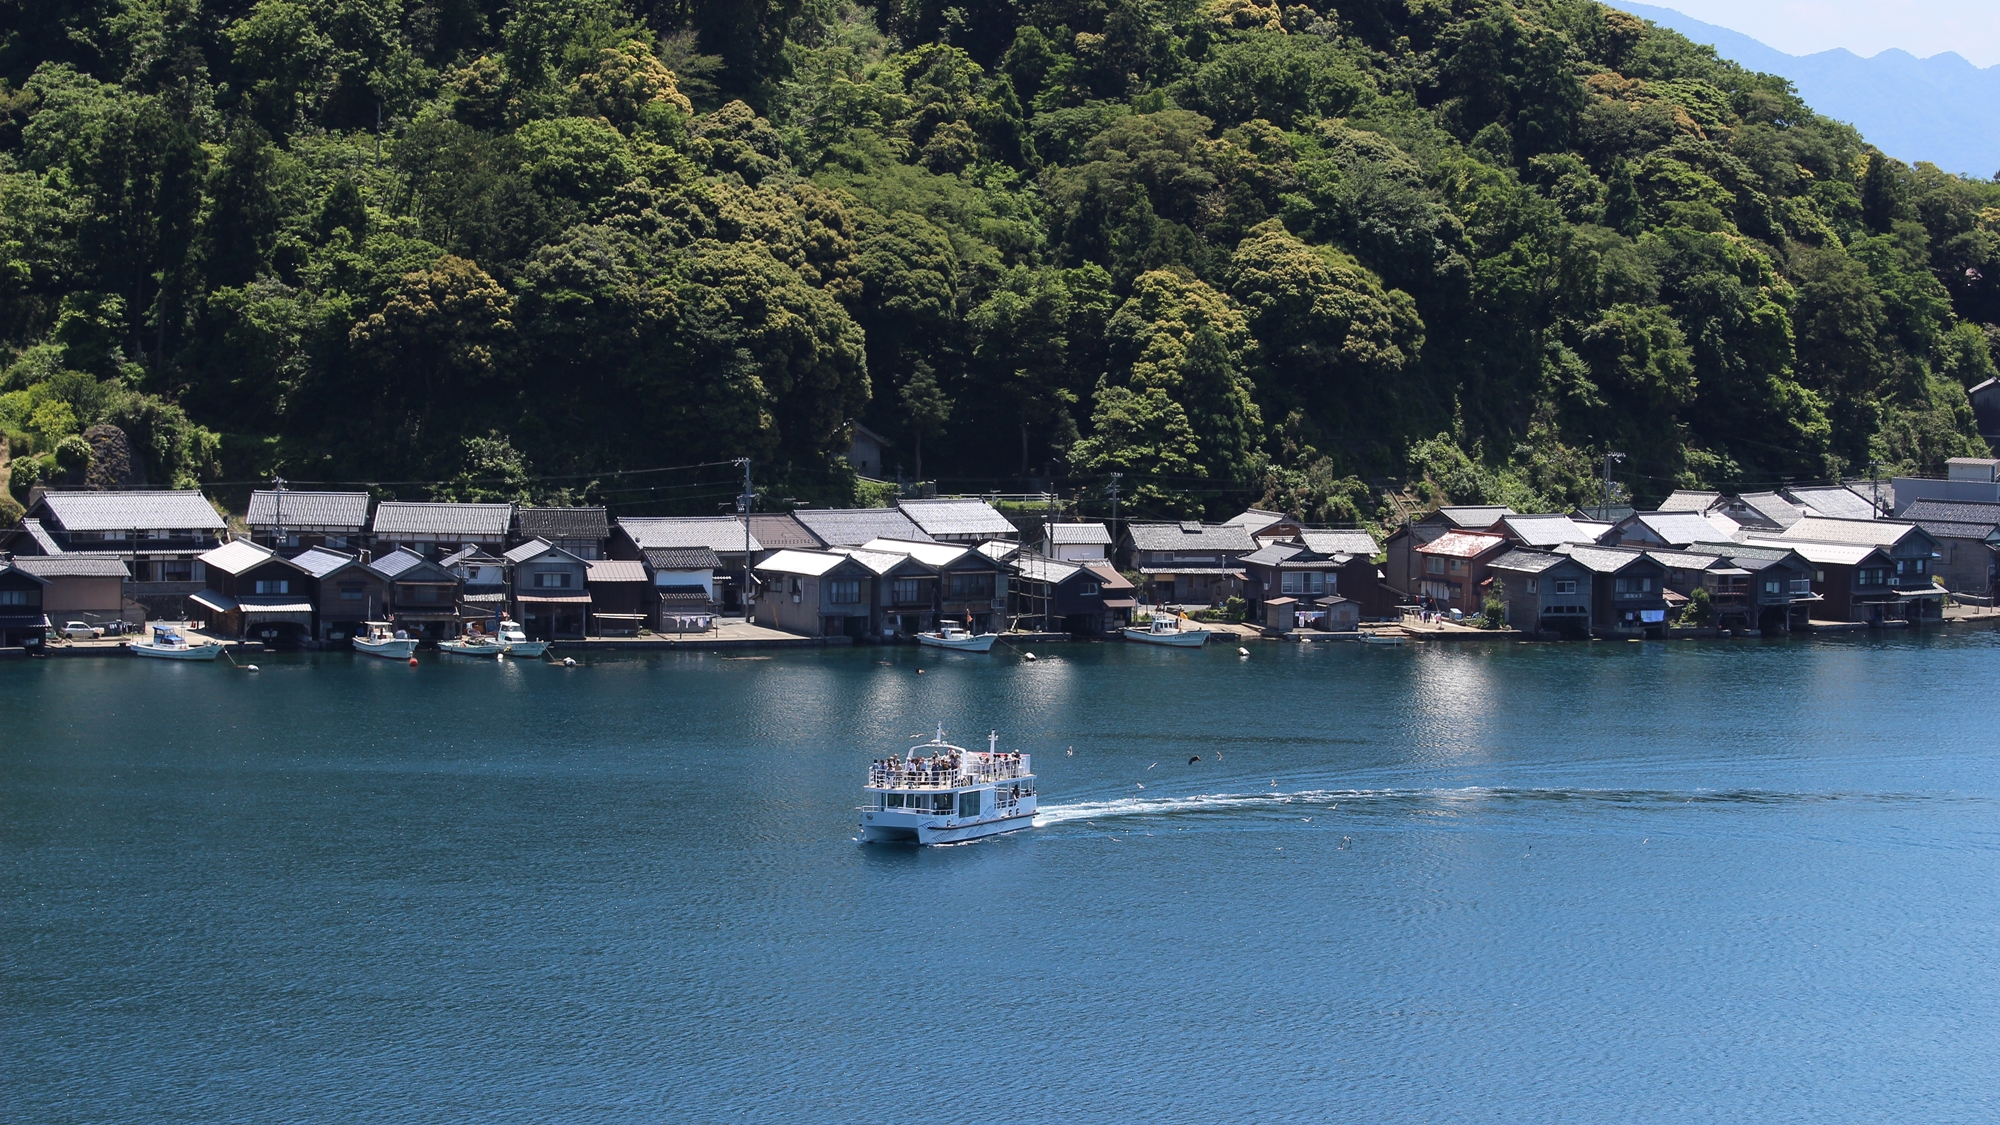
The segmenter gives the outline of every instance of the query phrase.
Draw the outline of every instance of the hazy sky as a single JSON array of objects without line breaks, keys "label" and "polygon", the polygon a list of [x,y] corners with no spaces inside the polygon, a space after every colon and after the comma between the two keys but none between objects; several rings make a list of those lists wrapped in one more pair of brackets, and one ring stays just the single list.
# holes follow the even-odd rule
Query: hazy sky
[{"label": "hazy sky", "polygon": [[1806,54],[1841,47],[1867,57],[1889,48],[1900,48],[1921,57],[1953,50],[1980,67],[2000,64],[2000,0],[1643,0],[1750,36],[1789,54]]}]

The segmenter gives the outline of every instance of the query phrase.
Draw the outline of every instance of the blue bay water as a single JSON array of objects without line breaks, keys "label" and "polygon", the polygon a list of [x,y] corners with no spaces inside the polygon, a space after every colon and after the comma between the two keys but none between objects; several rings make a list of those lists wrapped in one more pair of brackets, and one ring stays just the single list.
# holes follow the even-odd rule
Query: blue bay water
[{"label": "blue bay water", "polygon": [[[2000,635],[1975,634],[1785,643],[1426,647],[1278,646],[1179,652],[1111,646],[1053,646],[1040,662],[883,649],[601,660],[576,669],[518,663],[403,664],[341,655],[260,658],[262,673],[121,659],[0,665],[0,1120],[28,1122],[890,1122],[946,1121],[1987,1122],[2000,1116],[2000,779],[1992,708]],[[1040,828],[974,845],[922,851],[854,842],[864,765],[941,722],[967,743],[998,727],[1004,746],[1035,753],[1045,811]]]}]

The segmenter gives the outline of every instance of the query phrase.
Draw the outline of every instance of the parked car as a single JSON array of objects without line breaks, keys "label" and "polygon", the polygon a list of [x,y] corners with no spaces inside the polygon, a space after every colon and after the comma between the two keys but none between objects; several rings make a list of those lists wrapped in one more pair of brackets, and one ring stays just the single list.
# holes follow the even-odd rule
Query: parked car
[{"label": "parked car", "polygon": [[60,634],[67,640],[90,640],[102,638],[103,630],[89,625],[80,621],[68,621],[61,627]]}]

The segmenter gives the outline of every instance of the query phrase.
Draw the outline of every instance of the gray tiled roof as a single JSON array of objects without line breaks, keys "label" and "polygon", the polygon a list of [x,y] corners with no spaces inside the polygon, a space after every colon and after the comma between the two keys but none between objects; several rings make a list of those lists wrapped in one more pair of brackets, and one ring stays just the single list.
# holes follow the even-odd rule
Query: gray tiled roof
[{"label": "gray tiled roof", "polygon": [[375,559],[369,564],[369,568],[384,577],[393,579],[411,570],[429,565],[425,559],[411,551],[400,548]]},{"label": "gray tiled roof", "polygon": [[1883,547],[1893,546],[1918,528],[1915,524],[1903,521],[1833,519],[1817,517],[1805,517],[1795,522],[1782,533],[1784,539],[1804,539],[1833,543],[1864,544]]},{"label": "gray tiled roof", "polygon": [[222,531],[227,524],[198,490],[174,491],[132,491],[48,492],[40,501],[66,531],[116,531],[158,529]]},{"label": "gray tiled roof", "polygon": [[1805,514],[1799,506],[1774,492],[1744,493],[1736,498],[1737,503],[1767,520],[1781,527],[1789,526]]},{"label": "gray tiled roof", "polygon": [[280,505],[278,492],[262,490],[252,492],[245,523],[257,528],[276,528],[281,513],[284,526],[288,529],[315,528],[362,529],[367,526],[369,498],[366,492],[338,492],[284,491]]},{"label": "gray tiled roof", "polygon": [[1513,536],[1525,545],[1533,547],[1545,547],[1567,542],[1590,543],[1597,537],[1576,524],[1568,515],[1559,514],[1521,514],[1506,516],[1499,521]]},{"label": "gray tiled roof", "polygon": [[939,499],[935,500],[903,500],[898,502],[899,508],[926,534],[932,536],[959,536],[1010,537],[1019,535],[1018,529],[986,501],[974,499]]},{"label": "gray tiled roof", "polygon": [[1704,570],[1709,568],[1721,561],[1721,556],[1693,551],[1683,551],[1652,548],[1645,551],[1647,556],[1670,568]]},{"label": "gray tiled roof", "polygon": [[[1958,502],[1923,499],[1914,501],[1899,515],[1899,519],[1913,522],[1930,521],[2000,525],[2000,503]],[[1865,514],[1860,518],[1869,518]]]},{"label": "gray tiled roof", "polygon": [[792,517],[828,546],[856,546],[880,538],[927,541],[932,538],[900,510],[892,508],[872,509],[815,509],[795,511]]},{"label": "gray tiled roof", "polygon": [[350,565],[356,564],[357,559],[353,556],[319,547],[315,547],[297,555],[290,561],[316,578],[324,578]]},{"label": "gray tiled roof", "polygon": [[1488,564],[1490,569],[1539,574],[1565,561],[1564,555],[1525,549],[1517,547],[1502,555]]},{"label": "gray tiled roof", "polygon": [[1136,523],[1128,525],[1127,532],[1136,549],[1144,551],[1196,551],[1248,553],[1257,549],[1257,544],[1245,528],[1237,524],[1208,524],[1185,522],[1181,523]]},{"label": "gray tiled roof", "polygon": [[820,539],[790,515],[785,513],[753,513],[749,518],[752,533],[763,549],[817,549],[823,545]]},{"label": "gray tiled roof", "polygon": [[1052,560],[1036,554],[1023,554],[1014,559],[1014,569],[1024,580],[1060,584],[1085,571],[1081,564]]},{"label": "gray tiled roof", "polygon": [[130,577],[130,571],[122,559],[108,555],[71,553],[49,556],[16,556],[13,564],[23,571],[45,578],[66,577]]},{"label": "gray tiled roof", "polygon": [[1786,488],[1783,493],[1792,502],[1807,509],[1807,514],[1826,517],[1867,519],[1876,516],[1873,500],[1847,485]]},{"label": "gray tiled roof", "polygon": [[1660,503],[1657,510],[1664,512],[1705,512],[1720,501],[1721,496],[1718,492],[1694,490],[1676,490]]},{"label": "gray tiled roof", "polygon": [[[663,517],[619,518],[618,525],[640,549],[707,546],[718,554],[742,554],[746,547],[746,525],[734,516],[710,517]],[[747,548],[754,552],[764,548],[752,533],[748,538]]]},{"label": "gray tiled roof", "polygon": [[38,518],[24,518],[21,522],[21,526],[40,549],[50,556],[63,553],[61,547],[49,534]]},{"label": "gray tiled roof", "polygon": [[720,568],[722,563],[715,551],[705,546],[674,548],[649,548],[644,551],[647,563],[656,571],[679,571],[714,570]]},{"label": "gray tiled roof", "polygon": [[1432,514],[1456,530],[1483,530],[1497,523],[1503,516],[1515,514],[1512,508],[1498,505],[1462,505],[1442,507]]},{"label": "gray tiled roof", "polygon": [[512,504],[383,501],[376,507],[372,530],[377,535],[415,535],[439,537],[467,536],[485,538],[502,538],[508,533],[513,509]]},{"label": "gray tiled roof", "polygon": [[610,534],[606,508],[596,507],[518,508],[515,513],[515,524],[518,534],[527,538],[540,538],[553,542],[559,540],[603,540]]},{"label": "gray tiled roof", "polygon": [[1970,523],[1925,519],[1919,519],[1912,522],[1937,539],[1970,539],[1984,541],[1995,535],[2000,527],[1990,522]]},{"label": "gray tiled roof", "polygon": [[1049,537],[1052,544],[1062,546],[1112,545],[1113,540],[1108,527],[1100,522],[1058,523],[1049,526]]},{"label": "gray tiled roof", "polygon": [[1727,517],[1717,514],[1706,514],[1686,512],[1637,513],[1631,518],[1657,535],[1667,545],[1679,545],[1696,541],[1729,537],[1736,524],[1730,520],[1724,525],[1716,521],[1727,521]]},{"label": "gray tiled roof", "polygon": [[525,562],[557,549],[548,542],[538,538],[518,545],[503,553],[503,558],[508,562],[517,564]]},{"label": "gray tiled roof", "polygon": [[1644,558],[1643,552],[1637,550],[1603,547],[1572,545],[1565,545],[1560,551],[1595,573],[1614,573]]},{"label": "gray tiled roof", "polygon": [[644,563],[630,560],[594,560],[588,562],[587,579],[590,583],[621,582],[643,582],[647,580]]},{"label": "gray tiled roof", "polygon": [[1326,555],[1346,554],[1371,558],[1380,552],[1380,546],[1370,532],[1360,529],[1334,529],[1302,528],[1299,537],[1308,549]]}]

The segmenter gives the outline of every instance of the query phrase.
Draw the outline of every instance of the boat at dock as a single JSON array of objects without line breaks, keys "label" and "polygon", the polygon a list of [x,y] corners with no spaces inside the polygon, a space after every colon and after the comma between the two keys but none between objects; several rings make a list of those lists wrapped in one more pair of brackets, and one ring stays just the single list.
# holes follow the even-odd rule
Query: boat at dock
[{"label": "boat at dock", "polygon": [[981,753],[947,743],[941,723],[932,742],[913,747],[903,756],[878,760],[870,765],[861,829],[863,842],[901,842],[929,845],[962,842],[1030,827],[1036,808],[1036,780],[1028,753],[999,752],[997,731],[989,734],[989,749]]},{"label": "boat at dock", "polygon": [[1363,632],[1359,636],[1362,642],[1367,644],[1401,646],[1407,642],[1404,635],[1397,633]]},{"label": "boat at dock", "polygon": [[1126,640],[1172,647],[1200,647],[1213,635],[1213,631],[1196,629],[1180,629],[1180,617],[1158,614],[1153,617],[1148,625],[1143,627],[1135,626],[1122,629]]},{"label": "boat at dock", "polygon": [[500,638],[509,656],[523,658],[541,658],[551,646],[551,642],[544,640],[529,640],[521,625],[511,620],[502,620],[500,628]]},{"label": "boat at dock", "polygon": [[438,649],[441,654],[480,657],[493,657],[506,652],[506,646],[500,638],[481,634],[470,634],[453,640],[439,642]]},{"label": "boat at dock", "polygon": [[998,636],[992,633],[974,634],[954,624],[945,623],[937,631],[917,633],[921,645],[958,651],[975,652],[989,652]]},{"label": "boat at dock", "polygon": [[150,641],[135,640],[127,643],[127,649],[135,655],[153,658],[192,661],[214,661],[221,652],[224,645],[218,642],[207,642],[192,645],[181,633],[171,627],[155,625]]},{"label": "boat at dock", "polygon": [[355,650],[368,654],[394,659],[408,659],[414,655],[419,640],[393,628],[392,622],[364,622],[365,632],[354,637],[352,642]]}]

